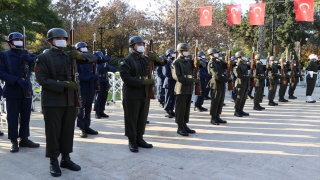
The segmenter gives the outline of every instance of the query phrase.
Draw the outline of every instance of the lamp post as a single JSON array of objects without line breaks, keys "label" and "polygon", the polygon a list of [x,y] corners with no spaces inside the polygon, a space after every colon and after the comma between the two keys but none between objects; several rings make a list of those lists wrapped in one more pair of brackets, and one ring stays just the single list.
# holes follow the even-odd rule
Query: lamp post
[{"label": "lamp post", "polygon": [[102,40],[102,36],[105,30],[105,27],[100,25],[98,28],[98,30],[100,34],[101,38],[100,45],[100,49],[102,52],[103,45]]}]

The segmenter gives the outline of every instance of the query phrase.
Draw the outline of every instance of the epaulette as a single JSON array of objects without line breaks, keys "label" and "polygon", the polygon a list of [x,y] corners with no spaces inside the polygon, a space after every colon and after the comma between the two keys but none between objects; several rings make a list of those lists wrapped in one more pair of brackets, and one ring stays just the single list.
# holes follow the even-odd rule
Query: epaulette
[{"label": "epaulette", "polygon": [[131,69],[129,65],[126,63],[125,59],[120,59],[118,62],[119,66],[124,66],[125,65],[129,67]]}]

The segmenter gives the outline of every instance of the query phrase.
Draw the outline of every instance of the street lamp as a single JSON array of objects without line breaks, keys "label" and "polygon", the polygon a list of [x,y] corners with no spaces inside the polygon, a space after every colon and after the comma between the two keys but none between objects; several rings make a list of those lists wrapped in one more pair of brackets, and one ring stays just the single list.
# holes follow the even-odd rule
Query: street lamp
[{"label": "street lamp", "polygon": [[105,27],[100,25],[98,28],[98,30],[100,34],[101,38],[100,49],[102,52],[103,45],[102,40],[102,36],[105,30]]}]

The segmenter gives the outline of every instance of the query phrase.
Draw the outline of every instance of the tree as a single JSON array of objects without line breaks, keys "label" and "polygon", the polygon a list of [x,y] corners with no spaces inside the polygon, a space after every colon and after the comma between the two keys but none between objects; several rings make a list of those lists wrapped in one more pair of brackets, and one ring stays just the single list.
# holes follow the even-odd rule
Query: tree
[{"label": "tree", "polygon": [[52,11],[49,7],[51,1],[49,0],[7,0],[5,1],[1,1],[0,6],[0,40],[3,41],[5,36],[12,32],[22,32],[22,26],[25,26],[27,32],[26,36],[29,43],[35,41],[37,33],[45,35],[48,29],[55,27],[61,27],[62,25],[61,21],[58,17],[56,13]]}]

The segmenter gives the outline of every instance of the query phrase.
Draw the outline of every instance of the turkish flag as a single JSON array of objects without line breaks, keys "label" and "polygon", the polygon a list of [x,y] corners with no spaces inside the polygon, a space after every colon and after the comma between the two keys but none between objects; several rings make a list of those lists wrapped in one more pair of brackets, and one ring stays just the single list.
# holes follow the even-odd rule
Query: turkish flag
[{"label": "turkish flag", "polygon": [[264,25],[265,9],[266,3],[258,3],[254,4],[250,4],[249,9],[249,13],[250,25]]},{"label": "turkish flag", "polygon": [[296,20],[297,22],[301,21],[305,21],[312,22],[314,21],[314,0],[295,0],[294,3],[294,7],[296,16]]},{"label": "turkish flag", "polygon": [[228,5],[227,8],[227,14],[228,24],[230,25],[234,24],[239,25],[241,24],[241,15],[242,11],[241,10],[241,5]]},{"label": "turkish flag", "polygon": [[199,10],[200,22],[200,26],[211,26],[212,24],[212,8],[211,6],[207,6],[205,7],[200,7]]}]

